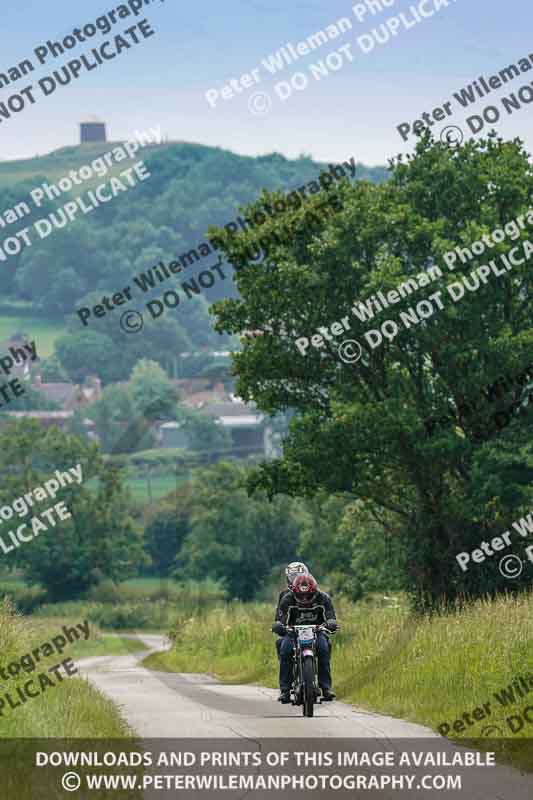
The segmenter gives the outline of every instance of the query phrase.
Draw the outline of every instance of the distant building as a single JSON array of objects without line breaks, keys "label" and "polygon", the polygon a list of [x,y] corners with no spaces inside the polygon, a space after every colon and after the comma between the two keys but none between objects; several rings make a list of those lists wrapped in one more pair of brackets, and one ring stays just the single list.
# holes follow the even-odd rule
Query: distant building
[{"label": "distant building", "polygon": [[264,415],[259,412],[254,404],[234,400],[230,402],[226,402],[207,404],[202,407],[202,412],[216,419],[224,428],[228,429],[231,436],[233,445],[228,453],[244,459],[253,454],[262,455],[266,458],[272,458],[274,454],[272,443],[272,432],[270,426],[266,423]]},{"label": "distant building", "polygon": [[89,143],[107,142],[106,123],[101,121],[96,118],[90,118],[80,123],[80,144]]},{"label": "distant building", "polygon": [[[207,378],[189,378],[172,381],[180,394],[180,403],[185,407],[199,411],[211,417],[231,434],[232,445],[227,454],[242,458],[258,454],[268,459],[276,456],[276,447],[272,437],[273,432],[269,422],[253,403],[245,403],[229,392],[224,383]],[[160,426],[157,432],[159,447],[189,447],[189,442],[179,423],[169,422]]]},{"label": "distant building", "polygon": [[22,354],[18,356],[18,362],[13,365],[9,374],[9,379],[29,380],[31,369],[38,367],[40,361],[39,357],[32,361],[28,351],[25,347],[26,343],[29,345],[30,339],[28,335],[24,333],[15,333],[10,339],[0,343],[0,352],[4,355],[9,355],[10,347],[14,350],[22,350],[22,353],[26,355],[26,360],[22,361]]},{"label": "distant building", "polygon": [[177,388],[183,405],[191,408],[198,409],[209,403],[223,402],[229,398],[224,386],[221,382],[217,383],[211,388],[212,383],[209,379],[203,378],[191,378],[172,381]]},{"label": "distant building", "polygon": [[72,411],[82,407],[90,405],[99,400],[102,394],[101,382],[97,376],[87,376],[84,385],[78,385],[68,382],[51,382],[47,383],[43,382],[40,374],[38,372],[33,381],[32,388],[44,394],[47,399],[59,404],[64,411]]}]

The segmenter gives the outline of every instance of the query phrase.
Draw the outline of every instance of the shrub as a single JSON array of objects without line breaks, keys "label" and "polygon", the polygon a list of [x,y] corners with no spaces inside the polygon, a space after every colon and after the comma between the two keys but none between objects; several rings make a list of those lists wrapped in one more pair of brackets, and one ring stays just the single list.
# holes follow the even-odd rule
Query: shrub
[{"label": "shrub", "polygon": [[110,580],[104,580],[96,586],[91,589],[87,594],[87,598],[91,601],[99,603],[118,603],[122,598],[122,592],[119,586]]},{"label": "shrub", "polygon": [[4,592],[0,592],[0,599],[4,597],[9,599],[19,613],[28,614],[33,612],[45,602],[47,594],[45,589],[37,587],[14,587]]}]

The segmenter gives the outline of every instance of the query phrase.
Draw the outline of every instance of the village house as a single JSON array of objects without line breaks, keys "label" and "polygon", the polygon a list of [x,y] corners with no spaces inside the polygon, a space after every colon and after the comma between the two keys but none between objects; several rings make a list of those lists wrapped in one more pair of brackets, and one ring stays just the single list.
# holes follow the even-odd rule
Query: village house
[{"label": "village house", "polygon": [[68,382],[43,382],[40,373],[35,376],[32,385],[33,389],[40,392],[49,400],[59,404],[64,411],[72,411],[90,405],[100,399],[102,392],[101,380],[96,376],[88,376],[82,385],[75,384]]}]

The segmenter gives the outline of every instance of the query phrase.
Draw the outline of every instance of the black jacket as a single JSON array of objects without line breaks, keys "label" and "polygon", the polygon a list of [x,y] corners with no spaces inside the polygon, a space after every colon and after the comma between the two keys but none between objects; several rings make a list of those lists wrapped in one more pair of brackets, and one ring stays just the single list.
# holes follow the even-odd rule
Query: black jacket
[{"label": "black jacket", "polygon": [[327,620],[336,619],[335,611],[330,596],[324,592],[317,591],[313,605],[306,607],[298,606],[295,598],[291,590],[287,590],[283,593],[280,593],[275,621],[280,622],[284,625],[291,625],[304,624],[317,625],[325,623]]},{"label": "black jacket", "polygon": [[[275,621],[279,621],[278,613],[281,601],[287,595],[291,593],[291,589],[287,588],[282,590],[279,593],[276,611],[275,616]],[[330,597],[329,595],[330,599],[331,601],[331,595]]]}]

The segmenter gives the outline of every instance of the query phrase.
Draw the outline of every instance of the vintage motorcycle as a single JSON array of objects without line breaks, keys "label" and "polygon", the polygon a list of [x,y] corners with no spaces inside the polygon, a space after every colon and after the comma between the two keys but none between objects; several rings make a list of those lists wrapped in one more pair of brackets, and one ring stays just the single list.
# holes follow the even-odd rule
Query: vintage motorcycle
[{"label": "vintage motorcycle", "polygon": [[314,716],[314,704],[322,702],[320,690],[318,684],[318,666],[316,650],[316,638],[319,630],[328,635],[332,632],[323,625],[296,625],[287,627],[287,631],[293,635],[295,645],[293,663],[293,674],[291,692],[291,701],[293,705],[302,705],[303,716],[310,717]]}]

